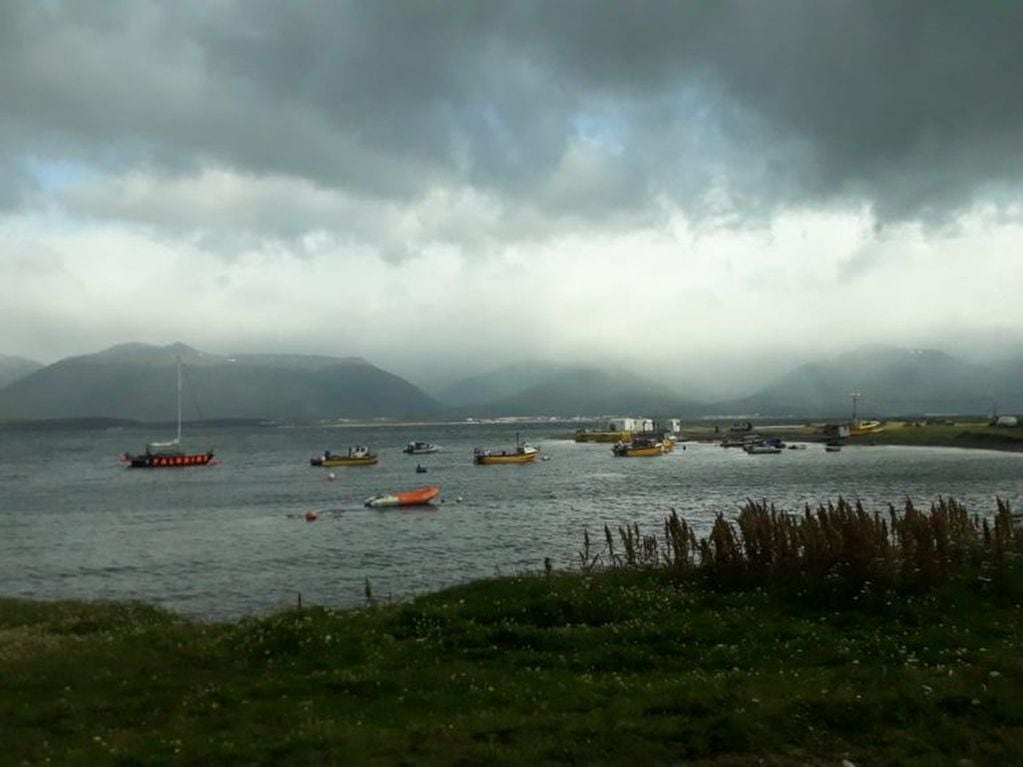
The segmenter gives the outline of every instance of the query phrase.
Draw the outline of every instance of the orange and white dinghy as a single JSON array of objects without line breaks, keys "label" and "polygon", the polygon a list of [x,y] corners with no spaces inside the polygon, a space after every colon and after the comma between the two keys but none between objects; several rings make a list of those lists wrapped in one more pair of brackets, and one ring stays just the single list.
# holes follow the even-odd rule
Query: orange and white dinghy
[{"label": "orange and white dinghy", "polygon": [[441,488],[434,486],[425,486],[416,490],[402,493],[386,494],[379,494],[366,499],[363,505],[373,508],[426,505],[431,503],[441,492]]}]

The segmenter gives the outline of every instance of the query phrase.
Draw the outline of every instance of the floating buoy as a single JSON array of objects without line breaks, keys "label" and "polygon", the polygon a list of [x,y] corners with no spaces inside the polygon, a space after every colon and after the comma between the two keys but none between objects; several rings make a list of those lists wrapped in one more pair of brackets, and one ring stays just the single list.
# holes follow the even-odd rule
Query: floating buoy
[{"label": "floating buoy", "polygon": [[305,515],[305,520],[308,522],[312,522],[317,520],[319,515],[314,511],[307,511]]},{"label": "floating buoy", "polygon": [[333,481],[337,478],[336,477],[335,473],[331,472],[326,475],[327,482],[328,481]]},{"label": "floating buoy", "polygon": [[461,496],[457,496],[455,500],[456,500],[457,503],[461,503],[463,499],[462,498]]}]

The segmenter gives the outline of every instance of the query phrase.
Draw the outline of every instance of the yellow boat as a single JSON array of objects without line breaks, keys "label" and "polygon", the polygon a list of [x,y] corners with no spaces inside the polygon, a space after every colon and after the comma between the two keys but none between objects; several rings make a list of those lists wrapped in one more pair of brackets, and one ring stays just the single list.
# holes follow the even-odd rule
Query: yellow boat
[{"label": "yellow boat", "polygon": [[365,446],[350,447],[347,455],[334,454],[329,450],[325,451],[323,455],[310,458],[310,464],[315,467],[321,467],[330,468],[335,467],[375,465],[378,461],[378,457]]},{"label": "yellow boat", "polygon": [[867,420],[863,421],[858,421],[854,422],[850,431],[851,436],[861,436],[878,433],[885,429],[885,423],[877,420]]},{"label": "yellow boat", "polygon": [[663,455],[665,450],[662,442],[644,439],[638,439],[631,442],[623,442],[615,444],[611,451],[615,456],[622,457],[647,457]]},{"label": "yellow boat", "polygon": [[480,448],[474,449],[474,463],[478,465],[525,463],[533,462],[539,453],[538,449],[520,442],[513,451],[502,451],[498,452]]}]

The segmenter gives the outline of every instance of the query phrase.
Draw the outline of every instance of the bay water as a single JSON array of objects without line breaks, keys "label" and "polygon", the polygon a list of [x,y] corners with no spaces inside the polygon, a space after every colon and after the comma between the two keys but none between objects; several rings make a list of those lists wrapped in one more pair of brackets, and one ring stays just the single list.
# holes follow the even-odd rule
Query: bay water
[{"label": "bay water", "polygon": [[[606,444],[575,444],[571,425],[561,423],[463,423],[455,424],[200,428],[186,435],[189,448],[216,450],[219,465],[184,469],[129,470],[117,458],[124,451],[139,451],[146,439],[164,436],[135,430],[0,432],[0,595],[38,599],[143,600],[195,617],[225,619],[270,611],[302,601],[336,607],[366,604],[367,583],[375,599],[398,600],[472,579],[542,570],[545,557],[558,568],[577,566],[585,529],[601,545],[604,527],[638,523],[645,532],[657,532],[672,507],[703,534],[719,512],[734,515],[747,498],[764,499],[792,512],[843,496],[880,511],[909,497],[921,508],[943,495],[963,501],[971,511],[992,514],[997,495],[1019,510],[1023,501],[1023,454],[947,448],[854,445],[829,454],[818,444],[776,455],[752,455],[706,443],[683,443],[673,454],[652,458],[616,458]],[[377,510],[363,507],[363,499],[376,493],[412,490],[427,484],[442,487],[441,499],[431,507]],[[544,460],[524,465],[475,466],[473,448],[512,449],[517,435],[540,448]],[[381,456],[376,466],[323,469],[309,466],[309,457],[329,449],[339,453],[365,443]],[[415,457],[401,453],[411,440],[435,441],[443,452]]]}]

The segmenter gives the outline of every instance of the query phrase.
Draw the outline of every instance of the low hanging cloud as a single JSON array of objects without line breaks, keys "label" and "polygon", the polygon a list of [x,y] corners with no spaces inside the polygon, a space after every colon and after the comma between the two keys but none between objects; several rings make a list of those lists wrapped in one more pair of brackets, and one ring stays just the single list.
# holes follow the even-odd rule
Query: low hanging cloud
[{"label": "low hanging cloud", "polygon": [[[921,341],[996,320],[1010,327],[1023,321],[1012,291],[1023,198],[1023,100],[1016,94],[1023,71],[1023,4],[881,0],[666,2],[331,2],[110,0],[99,4],[0,0],[0,269],[0,323],[11,332],[8,352],[44,357],[129,339],[138,307],[193,306],[189,321],[136,341],[208,343],[218,350],[270,347],[359,354],[383,362],[468,358],[475,364],[540,354],[567,358],[619,353],[643,361],[653,331],[618,319],[657,306],[656,342],[664,358],[702,365],[715,349],[745,360],[752,349],[801,352],[885,338]],[[359,333],[308,341],[306,314],[325,324],[358,317]],[[430,340],[426,349],[406,332],[410,313]],[[505,322],[529,307],[529,334]],[[863,295],[878,303],[864,317]]]}]

